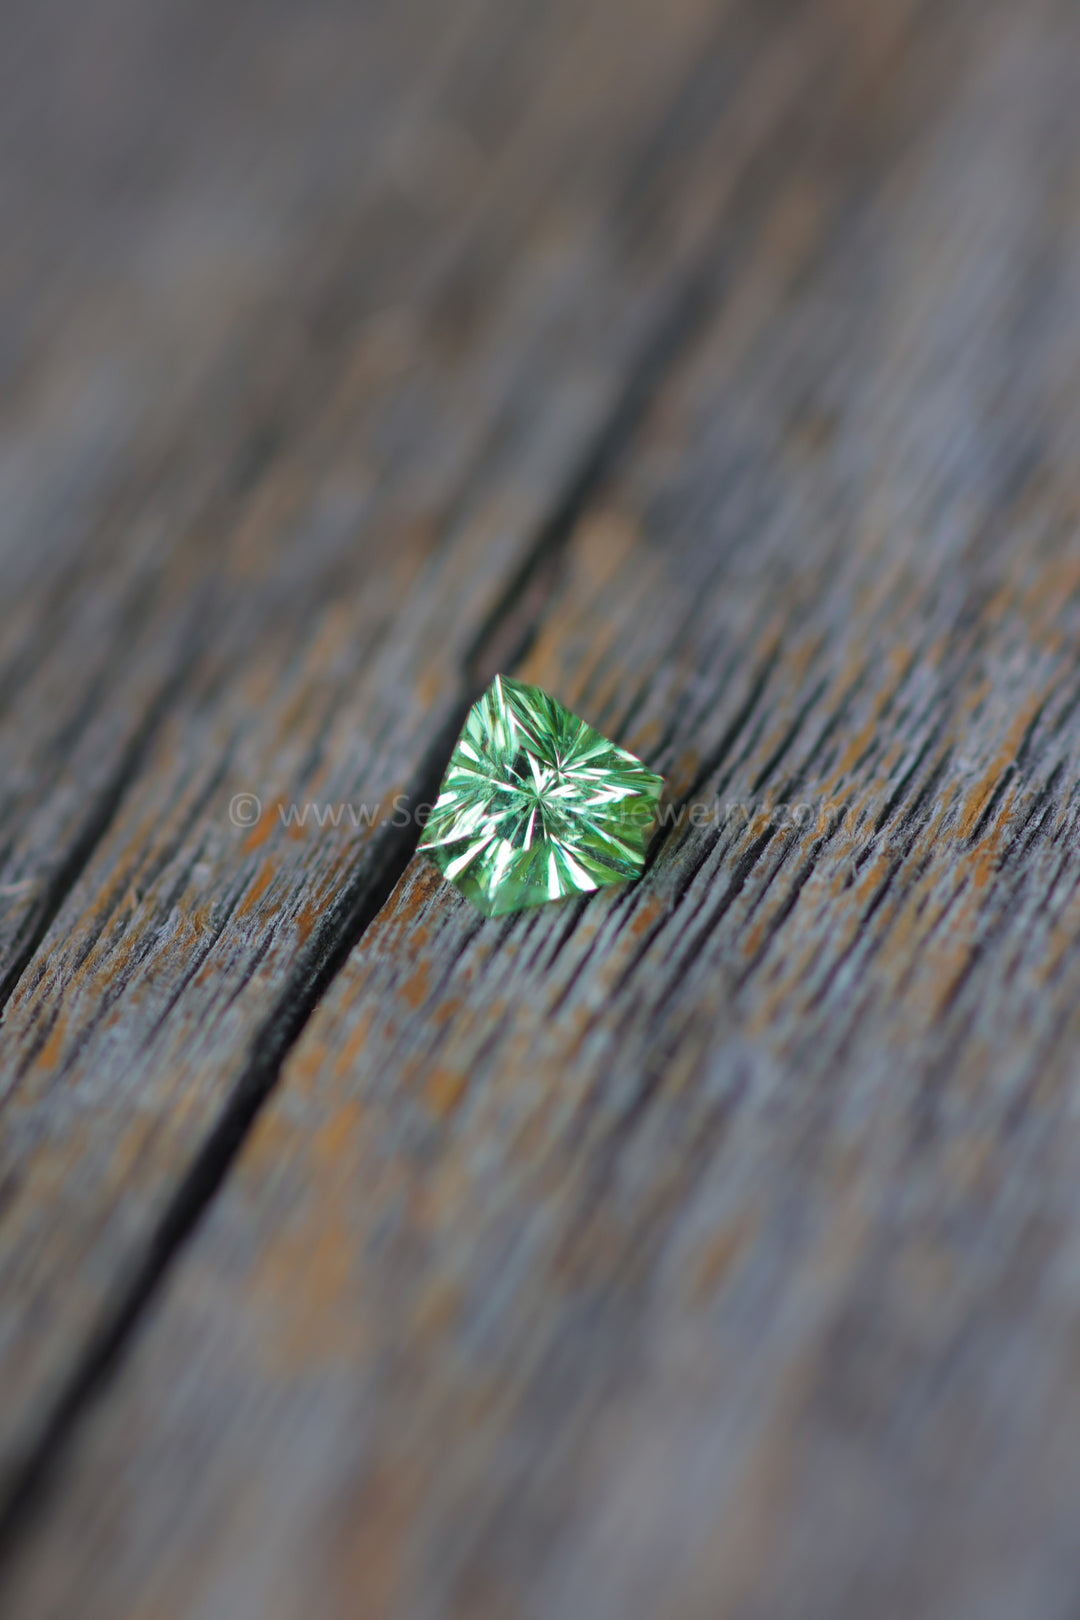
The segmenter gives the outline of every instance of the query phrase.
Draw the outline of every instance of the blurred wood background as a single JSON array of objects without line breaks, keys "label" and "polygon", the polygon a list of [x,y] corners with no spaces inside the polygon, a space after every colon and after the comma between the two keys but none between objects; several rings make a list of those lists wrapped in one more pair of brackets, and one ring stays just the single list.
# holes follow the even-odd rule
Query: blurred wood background
[{"label": "blurred wood background", "polygon": [[[1080,1574],[1080,14],[1073,0],[87,0],[8,0],[0,59],[0,1174],[0,1611],[28,1620],[1075,1620]],[[467,706],[497,668],[536,681],[668,776],[675,816],[632,889],[499,922],[482,921],[416,852],[410,808],[431,800]]]}]

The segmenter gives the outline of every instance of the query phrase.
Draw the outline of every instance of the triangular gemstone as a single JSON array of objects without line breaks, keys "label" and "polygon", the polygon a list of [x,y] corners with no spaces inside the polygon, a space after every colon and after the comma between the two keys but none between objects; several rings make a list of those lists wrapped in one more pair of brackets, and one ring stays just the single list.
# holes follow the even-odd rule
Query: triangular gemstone
[{"label": "triangular gemstone", "polygon": [[641,873],[664,782],[627,750],[617,747],[539,688],[499,676],[469,712],[420,843],[450,881],[488,916],[502,915],[633,878]]}]

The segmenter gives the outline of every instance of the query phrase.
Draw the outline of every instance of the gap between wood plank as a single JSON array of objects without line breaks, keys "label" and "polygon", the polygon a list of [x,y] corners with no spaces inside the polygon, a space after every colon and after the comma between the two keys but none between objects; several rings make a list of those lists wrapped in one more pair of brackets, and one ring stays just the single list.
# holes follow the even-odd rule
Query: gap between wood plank
[{"label": "gap between wood plank", "polygon": [[[0,1559],[5,1555],[52,1475],[83,1412],[118,1366],[127,1344],[179,1254],[208,1211],[263,1106],[274,1090],[286,1057],[340,969],[387,902],[414,855],[421,834],[410,815],[405,826],[388,824],[366,853],[355,876],[341,896],[327,946],[302,955],[285,986],[278,1007],[256,1039],[242,1077],[151,1236],[144,1259],[115,1308],[88,1345],[80,1364],[59,1398],[37,1448],[0,1507]],[[715,243],[707,240],[706,249],[682,283],[627,378],[626,383],[536,535],[524,561],[472,641],[463,660],[461,694],[452,717],[421,760],[405,797],[411,805],[433,801],[468,710],[497,671],[523,659],[538,631],[553,587],[560,554],[682,352],[703,324],[714,299]],[[107,829],[168,707],[172,682],[151,708],[100,806],[50,892],[50,905],[4,984],[0,1010],[33,957],[68,892]]]},{"label": "gap between wood plank", "polygon": [[[89,1343],[43,1430],[40,1441],[0,1506],[0,1559],[8,1551],[58,1465],[82,1415],[113,1374],[170,1269],[212,1205],[265,1102],[273,1092],[285,1059],[338,972],[382,909],[413,857],[420,836],[410,819],[406,827],[387,826],[368,849],[321,937],[325,943],[301,954],[285,985],[276,1009],[254,1041],[248,1062],[219,1118],[151,1234],[141,1264]],[[469,645],[463,660],[457,708],[421,760],[405,798],[414,805],[433,799],[467,710],[498,669],[511,667],[524,657],[540,628],[553,590],[559,559],[581,517],[599,493],[665,380],[723,295],[723,242],[738,233],[739,219],[767,185],[768,172],[783,158],[792,132],[789,117],[782,117],[763,148],[747,165],[726,214],[712,225],[629,373],[606,419],[600,424],[527,549],[525,559]],[[89,859],[139,766],[134,756],[128,769],[117,773],[116,790],[84,856]],[[140,758],[163,714],[140,735]],[[71,883],[82,869],[72,860]]]},{"label": "gap between wood plank", "polygon": [[23,975],[31,964],[70,892],[105,836],[161,725],[167,716],[172,698],[184,679],[186,665],[181,663],[164,683],[150,705],[72,846],[48,883],[36,913],[32,913],[24,925],[23,940],[16,948],[7,973],[0,977],[0,1020]]}]

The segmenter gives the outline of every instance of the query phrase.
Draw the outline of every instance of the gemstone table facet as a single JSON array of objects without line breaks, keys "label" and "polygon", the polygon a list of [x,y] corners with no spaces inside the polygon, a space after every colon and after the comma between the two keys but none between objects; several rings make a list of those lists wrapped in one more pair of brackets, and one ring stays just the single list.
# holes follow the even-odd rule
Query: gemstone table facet
[{"label": "gemstone table facet", "polygon": [[664,783],[632,754],[611,742],[539,688],[498,676],[470,711],[419,844],[452,883],[487,916],[499,916],[640,876]]}]

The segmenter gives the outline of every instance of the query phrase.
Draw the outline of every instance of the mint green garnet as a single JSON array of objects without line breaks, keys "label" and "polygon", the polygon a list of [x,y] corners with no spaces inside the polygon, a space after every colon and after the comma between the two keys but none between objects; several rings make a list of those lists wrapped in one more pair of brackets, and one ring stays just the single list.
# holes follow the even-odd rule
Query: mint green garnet
[{"label": "mint green garnet", "polygon": [[664,783],[633,755],[609,741],[539,688],[499,675],[470,712],[452,756],[420,845],[436,862],[445,876],[488,917],[507,914],[638,877],[642,870]]}]

